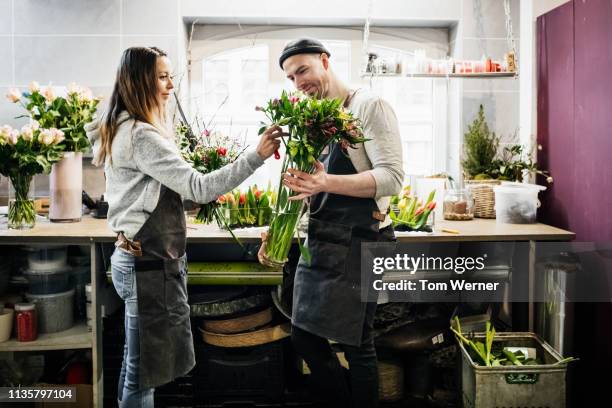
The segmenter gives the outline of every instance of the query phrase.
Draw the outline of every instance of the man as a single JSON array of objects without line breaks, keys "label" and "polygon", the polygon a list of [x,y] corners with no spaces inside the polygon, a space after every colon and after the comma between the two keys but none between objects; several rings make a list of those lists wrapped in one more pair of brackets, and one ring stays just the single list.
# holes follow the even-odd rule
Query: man
[{"label": "man", "polygon": [[[372,408],[378,406],[378,383],[377,360],[372,333],[376,303],[368,303],[361,300],[361,282],[361,243],[369,241],[391,241],[395,239],[388,213],[390,196],[400,191],[403,178],[402,148],[396,116],[389,104],[365,90],[351,90],[336,76],[331,68],[329,52],[319,40],[304,38],[289,43],[284,49],[279,59],[280,66],[298,90],[318,98],[338,98],[344,101],[344,106],[361,120],[364,134],[369,141],[345,153],[339,145],[331,146],[318,163],[313,175],[290,169],[284,176],[284,184],[298,193],[294,199],[311,198],[307,244],[311,255],[310,265],[300,258],[296,271],[294,286],[292,324],[292,340],[297,351],[307,362],[320,395],[335,407],[347,406]],[[327,340],[335,340],[342,345],[350,368],[349,381],[345,377],[343,371]]]}]

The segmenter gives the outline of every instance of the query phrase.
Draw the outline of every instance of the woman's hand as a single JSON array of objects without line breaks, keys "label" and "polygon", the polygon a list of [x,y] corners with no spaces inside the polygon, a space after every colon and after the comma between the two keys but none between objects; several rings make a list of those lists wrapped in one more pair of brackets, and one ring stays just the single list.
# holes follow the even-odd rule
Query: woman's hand
[{"label": "woman's hand", "polygon": [[279,138],[288,135],[282,131],[281,127],[277,126],[271,126],[263,132],[260,138],[256,151],[261,158],[265,160],[271,156],[274,152],[278,150],[281,142]]}]

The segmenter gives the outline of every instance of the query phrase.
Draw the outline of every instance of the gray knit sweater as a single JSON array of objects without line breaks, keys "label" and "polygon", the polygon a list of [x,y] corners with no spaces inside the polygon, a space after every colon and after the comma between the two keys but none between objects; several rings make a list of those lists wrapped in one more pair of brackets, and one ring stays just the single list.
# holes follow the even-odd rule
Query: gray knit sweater
[{"label": "gray knit sweater", "polygon": [[[112,144],[112,162],[107,158],[104,168],[106,179],[106,192],[105,197],[109,204],[108,221],[112,231],[123,232],[128,239],[132,239],[157,205],[162,184],[185,198],[199,203],[207,203],[236,187],[264,163],[260,156],[253,150],[246,151],[236,162],[221,169],[208,174],[199,173],[183,160],[174,142],[166,138],[154,127],[142,122],[135,122],[125,111],[120,117],[120,124]],[[92,122],[86,127],[87,135],[93,146],[94,156],[100,148],[99,122]]]}]

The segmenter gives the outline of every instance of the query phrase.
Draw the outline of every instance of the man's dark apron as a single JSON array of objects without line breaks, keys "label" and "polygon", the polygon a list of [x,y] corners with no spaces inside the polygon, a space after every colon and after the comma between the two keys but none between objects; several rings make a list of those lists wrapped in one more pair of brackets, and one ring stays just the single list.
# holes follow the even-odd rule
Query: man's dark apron
[{"label": "man's dark apron", "polygon": [[194,349],[189,316],[190,312],[187,295],[186,224],[181,196],[162,185],[158,204],[145,223],[134,237],[134,241],[139,241],[142,249],[142,256],[136,258],[135,266],[139,320],[140,354],[140,389],[160,386],[188,373],[195,365]]},{"label": "man's dark apron", "polygon": [[[359,198],[327,193],[319,193],[311,198],[307,244],[311,257],[310,266],[301,257],[298,263],[295,276],[293,298],[292,324],[313,334],[337,341],[343,344],[358,346],[362,343],[362,333],[368,304],[361,301],[361,285],[371,285],[369,273],[367,282],[361,282],[361,242],[391,241],[395,238],[391,227],[379,232],[379,221],[372,216],[379,210],[374,198]],[[340,145],[331,146],[329,154],[321,158],[329,174],[348,175],[357,173],[347,153],[343,152]]]}]

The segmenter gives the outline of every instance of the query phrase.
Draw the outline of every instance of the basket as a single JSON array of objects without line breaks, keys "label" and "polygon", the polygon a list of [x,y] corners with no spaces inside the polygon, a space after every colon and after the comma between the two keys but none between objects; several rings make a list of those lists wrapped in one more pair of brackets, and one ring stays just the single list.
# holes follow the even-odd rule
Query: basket
[{"label": "basket", "polygon": [[256,313],[230,319],[216,320],[207,320],[203,322],[203,329],[208,332],[220,334],[233,334],[255,329],[271,322],[272,318],[272,309],[269,307]]},{"label": "basket", "polygon": [[502,183],[498,180],[466,180],[466,183],[474,199],[474,216],[480,218],[496,219],[495,204],[495,195],[493,187]]},{"label": "basket", "polygon": [[221,334],[208,332],[200,328],[200,332],[205,343],[220,347],[252,347],[277,341],[290,336],[291,332],[291,327],[290,323],[285,323],[278,325],[265,327],[255,331],[233,334]]},{"label": "basket", "polygon": [[[462,392],[463,406],[467,408],[528,407],[566,408],[566,378],[567,364],[555,364],[562,360],[561,356],[548,344],[534,333],[515,333],[496,333],[494,342],[500,342],[508,346],[535,348],[539,359],[545,362],[541,365],[488,367],[476,365],[461,341],[459,345],[462,356]],[[476,333],[474,338],[484,342],[485,333]]]}]

